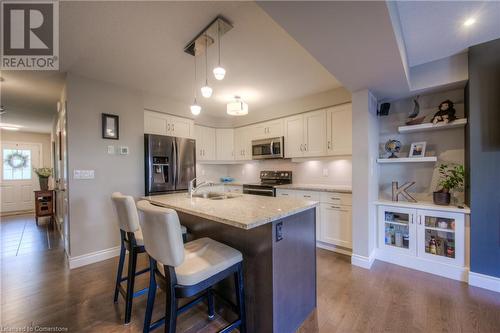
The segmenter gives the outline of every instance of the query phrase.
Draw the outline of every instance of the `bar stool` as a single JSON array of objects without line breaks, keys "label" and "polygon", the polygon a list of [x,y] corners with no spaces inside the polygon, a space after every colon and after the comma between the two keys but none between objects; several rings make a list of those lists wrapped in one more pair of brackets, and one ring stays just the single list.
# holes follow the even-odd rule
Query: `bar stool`
[{"label": "bar stool", "polygon": [[[135,276],[149,272],[149,267],[138,272],[136,270],[137,258],[138,254],[145,252],[142,233],[139,224],[139,220],[135,203],[133,197],[124,195],[119,192],[112,193],[112,199],[118,218],[118,222],[120,230],[121,242],[120,254],[115,286],[114,299],[114,303],[117,303],[119,293],[125,298],[125,324],[130,323],[132,310],[132,304],[133,298],[144,294],[147,290],[147,288],[141,290],[134,293]],[[122,277],[126,251],[129,250],[129,259],[127,276]],[[127,281],[127,287],[125,290],[120,283]]]},{"label": "bar stool", "polygon": [[[229,332],[237,327],[241,332],[245,332],[245,309],[242,264],[243,258],[240,252],[224,244],[215,241],[209,238],[202,238],[183,244],[179,219],[174,210],[152,205],[147,200],[137,202],[137,208],[142,214],[140,221],[143,233],[145,247],[150,259],[150,270],[155,273],[150,275],[150,283],[143,332],[148,332],[165,323],[165,332],[174,333],[176,329],[176,321],[177,315],[189,309],[206,298],[208,305],[208,318],[214,318],[214,292],[212,287],[219,282],[231,276],[234,276],[237,304],[227,301],[239,316],[237,319],[219,332]],[[158,284],[166,293],[166,310],[165,317],[151,324],[154,303],[158,278]],[[178,299],[195,296],[200,295],[182,307],[178,307]]]}]

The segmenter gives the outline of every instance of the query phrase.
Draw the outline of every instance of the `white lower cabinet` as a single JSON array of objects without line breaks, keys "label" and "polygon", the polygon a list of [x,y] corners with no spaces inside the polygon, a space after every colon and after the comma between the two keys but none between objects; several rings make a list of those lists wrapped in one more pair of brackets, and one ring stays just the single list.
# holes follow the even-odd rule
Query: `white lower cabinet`
[{"label": "white lower cabinet", "polygon": [[453,267],[465,268],[465,214],[445,211],[386,206],[378,206],[378,246],[381,251],[381,259],[405,266],[461,280],[460,270],[453,270]]},{"label": "white lower cabinet", "polygon": [[279,197],[292,197],[321,202],[316,211],[316,237],[318,246],[324,248],[346,254],[352,249],[352,206],[351,208],[352,195],[348,193],[322,192],[314,191],[308,191],[281,189],[277,189],[276,195]]}]

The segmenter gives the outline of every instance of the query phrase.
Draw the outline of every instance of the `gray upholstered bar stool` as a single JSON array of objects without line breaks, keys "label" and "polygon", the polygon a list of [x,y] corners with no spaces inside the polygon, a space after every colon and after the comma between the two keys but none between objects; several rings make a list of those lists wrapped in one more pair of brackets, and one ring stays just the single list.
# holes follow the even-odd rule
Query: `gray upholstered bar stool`
[{"label": "gray upholstered bar stool", "polygon": [[[242,263],[242,254],[237,250],[208,238],[202,238],[183,244],[180,223],[177,213],[171,209],[155,206],[144,200],[137,203],[138,210],[142,213],[140,221],[143,233],[145,247],[150,259],[150,269],[155,274],[150,274],[150,281],[147,306],[143,331],[148,332],[165,323],[165,332],[174,333],[176,329],[176,321],[177,315],[189,309],[200,301],[207,299],[209,319],[214,317],[213,286],[224,279],[233,276],[235,283],[237,304],[227,301],[239,315],[238,319],[231,323],[219,332],[228,332],[238,327],[241,332],[245,332],[245,314]],[[151,324],[157,283],[166,293],[166,310],[165,317]],[[177,299],[195,296],[199,295],[193,300],[179,308]]]}]

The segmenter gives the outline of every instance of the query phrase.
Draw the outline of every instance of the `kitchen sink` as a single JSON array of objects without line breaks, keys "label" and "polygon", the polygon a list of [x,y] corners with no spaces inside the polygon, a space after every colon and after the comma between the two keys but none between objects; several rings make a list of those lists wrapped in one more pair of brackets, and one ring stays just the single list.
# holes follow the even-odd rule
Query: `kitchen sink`
[{"label": "kitchen sink", "polygon": [[193,194],[193,197],[214,200],[221,200],[234,198],[242,196],[239,194],[225,193],[217,192],[206,192],[202,193],[197,193]]}]

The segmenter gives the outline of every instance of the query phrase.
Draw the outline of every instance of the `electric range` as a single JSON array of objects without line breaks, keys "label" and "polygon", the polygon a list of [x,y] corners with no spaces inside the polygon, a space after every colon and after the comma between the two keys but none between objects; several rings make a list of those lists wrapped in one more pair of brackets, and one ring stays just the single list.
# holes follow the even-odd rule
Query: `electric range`
[{"label": "electric range", "polygon": [[260,195],[265,196],[276,196],[276,188],[275,186],[279,185],[292,184],[292,171],[260,171],[260,183],[248,184],[243,184],[243,193],[248,194]]}]

